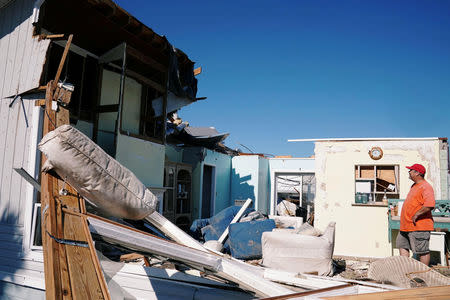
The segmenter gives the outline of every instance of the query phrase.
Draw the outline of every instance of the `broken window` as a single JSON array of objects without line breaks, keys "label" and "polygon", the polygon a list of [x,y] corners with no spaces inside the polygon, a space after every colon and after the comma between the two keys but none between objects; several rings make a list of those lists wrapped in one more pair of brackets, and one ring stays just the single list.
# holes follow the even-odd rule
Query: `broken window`
[{"label": "broken window", "polygon": [[399,199],[399,165],[355,165],[355,203],[360,204],[387,204],[387,199]]},{"label": "broken window", "polygon": [[[82,55],[73,51],[69,51],[62,71],[60,80],[64,82],[72,84],[74,88],[69,105],[70,117],[70,123],[76,126],[79,120],[86,121],[92,124],[94,116],[93,111],[97,101],[98,67],[98,63],[97,59],[87,54]],[[57,42],[53,42],[50,47],[47,62],[45,66],[46,70],[40,84],[44,86],[47,82],[55,77],[64,48]]]},{"label": "broken window", "polygon": [[283,200],[290,202],[296,206],[295,215],[303,217],[305,222],[313,211],[314,204],[316,179],[314,174],[304,173],[276,173],[275,180],[275,188],[276,206],[280,205],[285,206]]}]

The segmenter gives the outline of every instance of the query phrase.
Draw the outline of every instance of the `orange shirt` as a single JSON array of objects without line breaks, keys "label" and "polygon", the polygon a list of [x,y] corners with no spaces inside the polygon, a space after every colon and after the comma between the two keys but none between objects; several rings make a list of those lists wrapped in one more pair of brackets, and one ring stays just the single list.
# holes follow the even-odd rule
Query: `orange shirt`
[{"label": "orange shirt", "polygon": [[413,224],[412,219],[415,214],[418,210],[424,206],[427,207],[435,207],[435,200],[434,193],[433,189],[429,183],[424,180],[419,183],[413,185],[410,190],[405,201],[404,202],[402,208],[400,220],[400,231],[434,231],[434,222],[432,216],[431,211],[424,214],[419,217],[416,222],[416,225]]}]

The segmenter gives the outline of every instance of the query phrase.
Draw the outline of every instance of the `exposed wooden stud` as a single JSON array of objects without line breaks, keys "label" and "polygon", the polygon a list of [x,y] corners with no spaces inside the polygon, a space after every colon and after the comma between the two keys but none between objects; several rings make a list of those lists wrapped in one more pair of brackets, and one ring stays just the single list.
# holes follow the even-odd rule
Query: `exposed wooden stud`
[{"label": "exposed wooden stud", "polygon": [[65,37],[65,35],[63,34],[40,34],[38,38],[39,41],[45,39],[61,39]]},{"label": "exposed wooden stud", "polygon": [[37,99],[39,100],[35,100],[34,105],[37,106],[44,106],[45,104],[45,99]]},{"label": "exposed wooden stud", "polygon": [[202,71],[202,67],[197,67],[199,68],[194,69],[194,76],[198,76],[197,75],[201,74]]},{"label": "exposed wooden stud", "polygon": [[52,83],[52,92],[55,90],[59,80],[63,68],[65,63],[65,60],[69,51],[70,46],[73,38],[73,34],[70,34],[68,40],[58,67],[57,72],[55,78]]},{"label": "exposed wooden stud", "polygon": [[[62,299],[62,292],[60,288],[61,284],[61,277],[59,272],[60,268],[59,263],[59,247],[56,241],[51,238],[49,234],[56,235],[56,215],[55,202],[53,198],[54,187],[52,186],[55,184],[54,179],[51,175],[44,173],[41,176],[41,206],[42,204],[41,215],[42,241],[43,247],[46,294],[46,299]],[[52,88],[54,82],[49,82],[47,86],[46,97],[46,103],[43,130],[43,135],[53,130],[55,122],[56,116],[55,112],[51,110],[51,105],[53,97]],[[46,159],[45,155],[42,154],[42,163],[45,163]]]}]

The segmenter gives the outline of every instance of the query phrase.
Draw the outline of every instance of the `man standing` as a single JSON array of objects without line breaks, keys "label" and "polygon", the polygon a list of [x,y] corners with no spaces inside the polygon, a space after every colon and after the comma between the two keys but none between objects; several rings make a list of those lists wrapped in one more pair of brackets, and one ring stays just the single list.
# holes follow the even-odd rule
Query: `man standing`
[{"label": "man standing", "polygon": [[433,188],[424,178],[426,170],[424,166],[420,164],[415,164],[409,167],[409,178],[414,182],[403,204],[400,220],[400,231],[397,237],[396,244],[400,251],[400,255],[409,257],[409,250],[412,250],[413,254],[419,255],[421,262],[429,266],[430,259],[429,244],[430,232],[434,230],[434,223],[431,212],[435,206],[435,200]]}]

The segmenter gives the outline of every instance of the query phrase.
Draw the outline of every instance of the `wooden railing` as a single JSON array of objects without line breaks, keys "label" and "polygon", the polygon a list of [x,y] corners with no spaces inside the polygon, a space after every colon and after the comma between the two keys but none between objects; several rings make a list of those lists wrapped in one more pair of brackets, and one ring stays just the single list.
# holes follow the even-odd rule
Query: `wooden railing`
[{"label": "wooden railing", "polygon": [[[436,200],[436,204],[435,208],[432,212],[433,217],[434,221],[434,226],[435,230],[439,230],[446,231],[450,230],[450,200]],[[392,230],[396,229],[400,229],[400,209],[397,210],[397,214],[395,216],[395,207],[398,208],[399,202],[404,202],[404,199],[388,199],[388,204],[389,212],[388,210],[389,233],[389,241],[391,241],[392,234]]]}]

